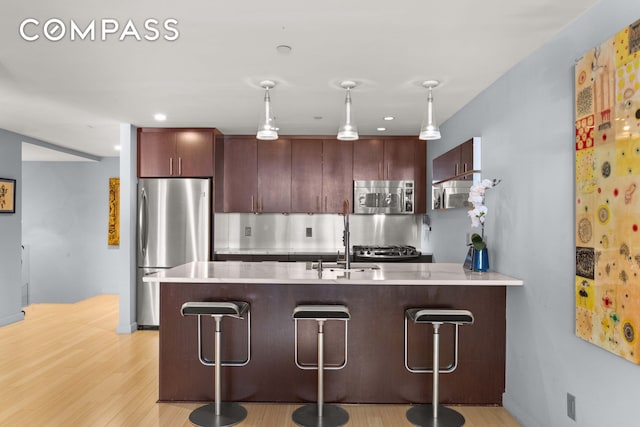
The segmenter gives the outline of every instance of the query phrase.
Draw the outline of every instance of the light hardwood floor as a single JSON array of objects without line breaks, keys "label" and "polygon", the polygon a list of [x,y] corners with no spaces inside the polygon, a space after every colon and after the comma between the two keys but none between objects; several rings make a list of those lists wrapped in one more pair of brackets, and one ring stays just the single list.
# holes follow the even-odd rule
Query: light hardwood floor
[{"label": "light hardwood floor", "polygon": [[[158,331],[139,331],[130,335],[119,335],[115,333],[118,320],[118,296],[102,295],[74,304],[34,304],[27,308],[25,321],[0,328],[0,426],[190,426],[187,415],[199,405],[180,403],[157,403],[158,371]],[[404,418],[408,405],[344,405],[350,416],[349,427],[392,427],[411,426]],[[294,426],[290,419],[292,411],[300,405],[245,404],[249,415],[240,427],[281,427]],[[521,425],[502,407],[456,406],[465,417],[467,427],[513,427]]]}]

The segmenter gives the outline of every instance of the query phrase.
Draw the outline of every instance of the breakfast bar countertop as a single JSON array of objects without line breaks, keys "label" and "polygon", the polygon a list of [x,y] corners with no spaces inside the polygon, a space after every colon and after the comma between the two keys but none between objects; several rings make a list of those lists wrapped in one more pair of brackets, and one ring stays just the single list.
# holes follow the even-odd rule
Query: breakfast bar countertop
[{"label": "breakfast bar countertop", "polygon": [[214,262],[192,262],[143,277],[144,282],[179,283],[228,283],[261,284],[289,284],[294,285],[317,284],[364,285],[396,285],[441,286],[445,285],[458,286],[523,286],[523,281],[500,273],[491,271],[482,273],[470,271],[463,268],[462,264],[454,263],[353,263],[348,271],[343,268],[332,268],[332,263],[324,263],[321,276],[308,262],[232,262],[226,261]]}]

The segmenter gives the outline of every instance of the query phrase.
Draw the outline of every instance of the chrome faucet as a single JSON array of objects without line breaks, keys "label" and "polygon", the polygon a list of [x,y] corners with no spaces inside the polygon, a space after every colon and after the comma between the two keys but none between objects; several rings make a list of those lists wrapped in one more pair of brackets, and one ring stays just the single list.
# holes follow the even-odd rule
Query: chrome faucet
[{"label": "chrome faucet", "polygon": [[350,269],[350,242],[349,219],[349,214],[350,208],[348,199],[343,202],[343,211],[342,213],[344,217],[343,243],[345,248],[345,269],[348,270]]}]

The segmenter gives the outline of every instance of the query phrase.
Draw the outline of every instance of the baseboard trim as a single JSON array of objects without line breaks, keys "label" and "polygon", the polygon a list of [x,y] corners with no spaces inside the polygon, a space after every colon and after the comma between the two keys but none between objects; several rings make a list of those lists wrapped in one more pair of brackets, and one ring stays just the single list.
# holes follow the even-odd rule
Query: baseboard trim
[{"label": "baseboard trim", "polygon": [[15,314],[1,318],[0,319],[0,327],[3,326],[18,322],[24,320],[25,314],[25,313],[22,309],[21,311]]},{"label": "baseboard trim", "polygon": [[137,322],[134,322],[128,325],[118,325],[116,331],[119,334],[130,334],[136,331],[138,328]]},{"label": "baseboard trim", "polygon": [[543,427],[537,420],[533,418],[524,410],[521,407],[516,401],[512,399],[505,392],[503,395],[503,406],[522,426],[533,427]]}]

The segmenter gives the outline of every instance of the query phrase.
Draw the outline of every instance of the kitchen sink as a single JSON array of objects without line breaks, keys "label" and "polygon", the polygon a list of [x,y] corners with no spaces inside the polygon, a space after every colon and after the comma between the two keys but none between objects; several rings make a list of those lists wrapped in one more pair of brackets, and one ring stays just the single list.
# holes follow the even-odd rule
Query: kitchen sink
[{"label": "kitchen sink", "polygon": [[[356,263],[352,262],[349,269],[344,268],[346,267],[344,262],[322,262],[322,271],[359,271],[380,270],[380,266],[376,264],[362,263]],[[319,262],[311,262],[307,264],[307,270],[318,270]]]}]

